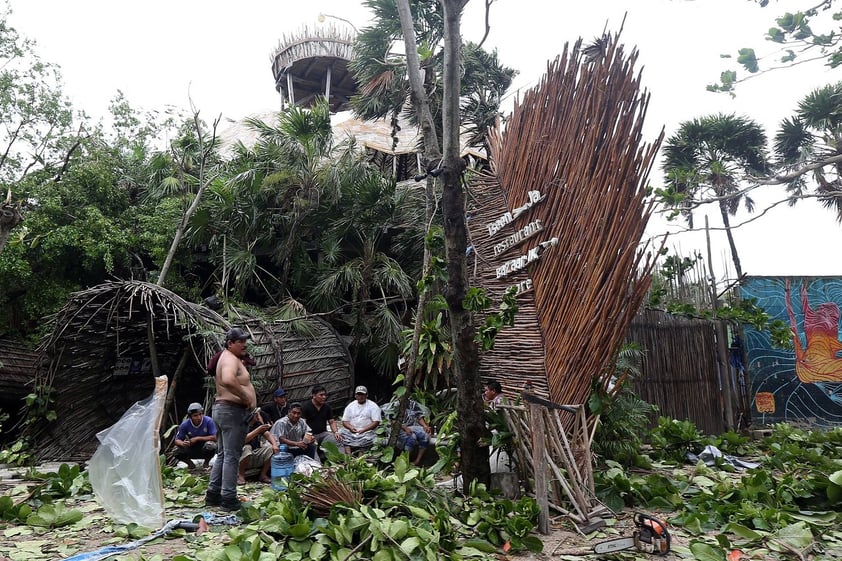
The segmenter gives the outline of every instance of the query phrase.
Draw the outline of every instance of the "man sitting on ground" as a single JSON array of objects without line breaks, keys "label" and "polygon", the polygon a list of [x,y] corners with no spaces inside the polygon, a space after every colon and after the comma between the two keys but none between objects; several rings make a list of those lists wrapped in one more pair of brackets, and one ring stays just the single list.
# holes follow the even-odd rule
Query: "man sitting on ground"
[{"label": "man sitting on ground", "polygon": [[353,448],[370,448],[376,440],[376,429],[379,425],[381,420],[381,410],[377,404],[367,399],[368,392],[366,386],[356,386],[355,393],[355,400],[347,405],[343,413],[342,420],[343,427],[340,431],[341,440],[345,447],[346,454],[351,454]]},{"label": "man sitting on ground", "polygon": [[252,417],[249,424],[250,431],[247,433],[240,460],[237,485],[245,484],[247,475],[259,469],[259,480],[264,483],[272,483],[269,475],[272,455],[279,452],[279,445],[270,431],[271,425],[264,422],[260,412],[256,412]]},{"label": "man sitting on ground", "polygon": [[421,463],[422,459],[429,445],[432,429],[426,421],[424,417],[425,413],[422,407],[415,401],[410,399],[407,404],[404,419],[398,441],[400,447],[411,454],[417,447],[417,453],[412,463],[418,467]]},{"label": "man sitting on ground", "polygon": [[337,421],[333,418],[333,414],[331,406],[327,402],[328,393],[323,385],[316,385],[311,388],[312,399],[302,404],[302,417],[311,428],[318,444],[322,445],[326,442],[330,442],[337,446],[340,451],[344,451],[344,448],[340,446],[341,436],[337,425]]},{"label": "man sitting on ground", "polygon": [[175,448],[173,454],[176,459],[185,462],[190,470],[196,467],[192,459],[202,459],[206,468],[211,458],[217,453],[217,428],[211,417],[205,416],[202,405],[194,402],[189,405],[187,412],[188,416],[179,426],[174,440]]},{"label": "man sitting on ground", "polygon": [[290,405],[287,416],[277,421],[273,426],[271,430],[272,435],[282,444],[286,444],[290,453],[294,456],[298,456],[303,454],[315,459],[317,454],[315,442],[315,439],[310,428],[305,421],[301,419],[302,408],[300,403],[294,403]]},{"label": "man sitting on ground", "polygon": [[273,400],[269,402],[260,405],[261,413],[266,421],[273,425],[278,421],[286,416],[288,412],[287,397],[284,388],[277,388],[273,393]]}]

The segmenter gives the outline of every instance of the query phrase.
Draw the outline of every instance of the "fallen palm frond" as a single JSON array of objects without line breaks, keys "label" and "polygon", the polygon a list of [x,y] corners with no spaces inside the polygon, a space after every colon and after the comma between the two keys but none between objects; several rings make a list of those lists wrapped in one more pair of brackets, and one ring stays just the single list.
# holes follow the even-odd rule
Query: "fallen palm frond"
[{"label": "fallen palm frond", "polygon": [[330,477],[325,479],[321,479],[304,488],[299,494],[301,499],[310,506],[311,510],[320,516],[327,517],[334,505],[340,503],[352,506],[356,506],[361,503],[363,496],[362,483],[348,483],[334,477]]}]

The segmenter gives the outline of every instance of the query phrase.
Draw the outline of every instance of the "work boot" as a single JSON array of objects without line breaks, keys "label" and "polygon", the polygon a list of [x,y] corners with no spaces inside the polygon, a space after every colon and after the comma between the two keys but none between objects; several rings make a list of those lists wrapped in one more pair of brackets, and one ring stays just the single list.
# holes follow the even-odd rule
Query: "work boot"
[{"label": "work boot", "polygon": [[215,493],[207,492],[206,495],[204,505],[210,507],[216,507],[221,505],[222,501],[221,495],[219,493]]},{"label": "work boot", "polygon": [[234,498],[235,499],[224,499],[220,502],[219,507],[220,509],[225,511],[234,512],[239,511],[241,507],[241,503],[238,499]]}]

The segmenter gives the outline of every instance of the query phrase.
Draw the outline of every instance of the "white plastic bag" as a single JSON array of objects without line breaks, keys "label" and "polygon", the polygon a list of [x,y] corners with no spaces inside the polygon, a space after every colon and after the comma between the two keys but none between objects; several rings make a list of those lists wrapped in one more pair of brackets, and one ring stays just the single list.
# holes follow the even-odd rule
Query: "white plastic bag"
[{"label": "white plastic bag", "polygon": [[318,459],[314,459],[306,455],[302,454],[294,458],[295,469],[294,467],[295,472],[309,477],[313,472],[321,469],[322,465]]},{"label": "white plastic bag", "polygon": [[150,528],[158,528],[164,525],[163,493],[159,457],[159,428],[167,391],[167,376],[161,376],[155,379],[155,390],[152,396],[131,406],[116,424],[96,434],[101,443],[89,463],[89,478],[95,494],[105,510],[115,521],[125,524],[134,523]]}]

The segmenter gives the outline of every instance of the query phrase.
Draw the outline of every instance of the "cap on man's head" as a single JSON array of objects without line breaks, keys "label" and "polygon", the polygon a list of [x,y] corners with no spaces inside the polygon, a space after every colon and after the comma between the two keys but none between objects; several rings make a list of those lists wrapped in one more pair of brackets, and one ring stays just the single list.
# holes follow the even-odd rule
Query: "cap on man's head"
[{"label": "cap on man's head", "polygon": [[285,391],[283,388],[279,388],[275,390],[273,394],[274,397],[280,397],[285,396]]},{"label": "cap on man's head", "polygon": [[248,339],[252,336],[242,329],[238,327],[233,327],[227,332],[226,337],[226,341],[235,341]]},{"label": "cap on man's head", "polygon": [[366,394],[367,396],[368,392],[366,386],[360,385],[358,386],[357,386],[355,390],[355,394]]},{"label": "cap on man's head", "polygon": [[194,402],[189,405],[187,410],[188,414],[193,414],[197,412],[202,412],[203,408],[201,404]]}]

